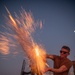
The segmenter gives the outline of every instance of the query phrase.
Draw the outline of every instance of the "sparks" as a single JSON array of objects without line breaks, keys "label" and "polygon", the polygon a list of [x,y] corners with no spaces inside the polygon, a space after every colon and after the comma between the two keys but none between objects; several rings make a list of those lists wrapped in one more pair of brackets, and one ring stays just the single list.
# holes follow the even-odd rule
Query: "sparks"
[{"label": "sparks", "polygon": [[[30,68],[32,68],[34,73],[36,73],[40,75],[40,71],[42,74],[44,70],[46,65],[46,56],[45,58],[46,53],[45,49],[36,43],[33,38],[31,34],[34,32],[37,26],[33,18],[31,13],[27,13],[22,7],[22,11],[20,12],[20,16],[19,16],[16,14],[15,13],[16,18],[13,18],[13,17],[7,8],[5,7],[8,14],[8,25],[7,23],[8,27],[10,24],[10,30],[12,30],[14,32],[15,31],[14,35],[13,33],[12,36],[15,40],[16,39],[19,44],[19,46],[20,44],[23,50],[26,54],[30,61],[30,63],[32,67]],[[8,51],[7,47],[8,49],[9,47],[9,42],[12,42],[10,41],[12,40],[6,41],[4,40],[4,43],[7,42],[8,45],[5,44],[5,46],[3,50],[4,53],[4,50],[6,54]],[[42,28],[42,22],[40,22],[41,24],[40,28]],[[3,46],[0,48],[0,49],[4,47]],[[1,43],[0,43],[1,45],[3,44]],[[8,38],[6,39],[8,40]],[[7,48],[7,52],[6,50]],[[8,36],[9,38],[9,35]]]}]

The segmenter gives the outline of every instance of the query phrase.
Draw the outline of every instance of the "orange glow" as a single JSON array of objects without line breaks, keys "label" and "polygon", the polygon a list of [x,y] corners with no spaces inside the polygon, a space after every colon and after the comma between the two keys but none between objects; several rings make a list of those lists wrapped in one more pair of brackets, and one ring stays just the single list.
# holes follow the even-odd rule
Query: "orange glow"
[{"label": "orange glow", "polygon": [[40,29],[42,29],[42,22],[40,22]]},{"label": "orange glow", "polygon": [[14,26],[16,27],[17,26],[15,21],[11,15],[9,15],[10,18],[13,23]]},{"label": "orange glow", "polygon": [[9,49],[8,44],[9,40],[5,37],[3,35],[1,39],[0,37],[1,42],[0,40],[0,52],[4,54],[8,54],[9,53]]}]

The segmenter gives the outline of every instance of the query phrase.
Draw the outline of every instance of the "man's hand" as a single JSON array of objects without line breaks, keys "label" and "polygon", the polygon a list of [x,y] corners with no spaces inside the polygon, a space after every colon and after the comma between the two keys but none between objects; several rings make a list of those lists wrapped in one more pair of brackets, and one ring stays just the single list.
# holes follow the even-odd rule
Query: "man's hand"
[{"label": "man's hand", "polygon": [[61,67],[57,69],[53,68],[46,68],[44,72],[44,73],[48,71],[51,71],[57,73],[61,73],[65,71],[67,71],[67,67],[64,65],[61,66]]},{"label": "man's hand", "polygon": [[46,68],[44,72],[44,73],[48,71],[51,71],[51,68]]}]

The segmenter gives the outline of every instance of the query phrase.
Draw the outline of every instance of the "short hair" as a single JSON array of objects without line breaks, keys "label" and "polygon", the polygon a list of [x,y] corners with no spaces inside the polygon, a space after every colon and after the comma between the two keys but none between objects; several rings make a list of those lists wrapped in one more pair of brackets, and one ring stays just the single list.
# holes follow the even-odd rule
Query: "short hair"
[{"label": "short hair", "polygon": [[67,46],[63,46],[61,47],[69,51],[70,53],[70,48]]}]

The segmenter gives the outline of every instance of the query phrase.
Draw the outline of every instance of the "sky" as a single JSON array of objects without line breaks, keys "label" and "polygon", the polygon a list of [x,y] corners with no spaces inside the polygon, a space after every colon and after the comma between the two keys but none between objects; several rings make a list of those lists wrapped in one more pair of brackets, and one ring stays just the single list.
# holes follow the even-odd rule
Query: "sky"
[{"label": "sky", "polygon": [[[36,42],[42,44],[46,50],[46,52],[50,54],[54,54],[58,55],[60,54],[59,52],[62,46],[65,45],[69,46],[71,50],[70,56],[68,58],[73,61],[74,59],[75,61],[75,1],[73,0],[0,0],[0,31],[5,32],[5,29],[1,26],[4,25],[5,25],[5,20],[4,15],[7,16],[7,13],[5,8],[4,5],[8,8],[12,15],[14,16],[14,12],[16,12],[18,15],[21,8],[22,7],[24,8],[26,12],[31,12],[35,20],[39,20],[42,21],[43,26],[41,30],[38,27],[36,30],[33,37]],[[23,51],[21,52],[16,55],[14,55],[11,53],[7,55],[4,55],[0,53],[0,75],[20,75],[21,70],[22,66],[22,63],[25,57],[24,58],[24,53]],[[17,50],[21,51],[21,48],[18,47]],[[53,61],[51,61],[50,60],[49,65],[53,63],[50,63]]]}]

